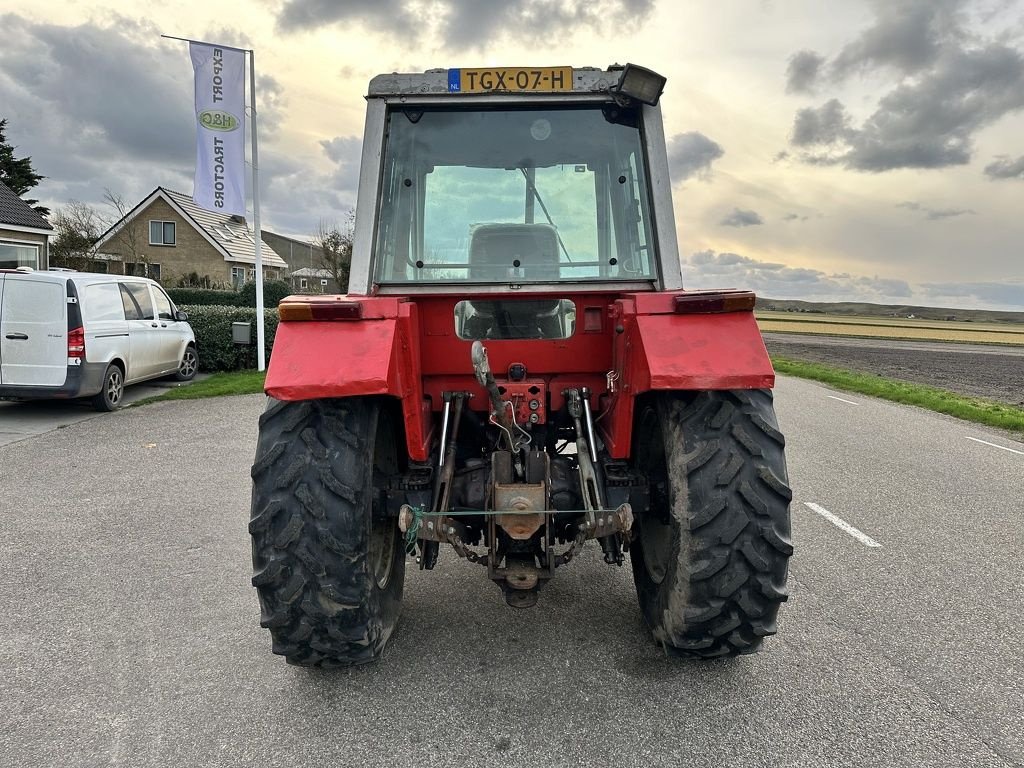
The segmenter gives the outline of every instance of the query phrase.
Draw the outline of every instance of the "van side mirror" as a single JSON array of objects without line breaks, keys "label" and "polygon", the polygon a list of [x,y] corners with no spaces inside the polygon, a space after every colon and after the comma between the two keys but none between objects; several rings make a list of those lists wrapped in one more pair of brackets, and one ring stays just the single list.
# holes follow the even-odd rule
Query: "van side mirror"
[{"label": "van side mirror", "polygon": [[188,321],[188,313],[179,310],[175,312],[175,321]]}]

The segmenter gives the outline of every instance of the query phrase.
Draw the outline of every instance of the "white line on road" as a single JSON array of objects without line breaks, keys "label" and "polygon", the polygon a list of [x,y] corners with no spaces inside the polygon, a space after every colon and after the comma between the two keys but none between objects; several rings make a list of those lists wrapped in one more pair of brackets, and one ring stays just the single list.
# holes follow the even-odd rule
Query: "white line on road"
[{"label": "white line on road", "polygon": [[882,546],[881,544],[840,518],[819,505],[811,502],[803,502],[807,507],[855,538],[867,546],[877,548]]},{"label": "white line on road", "polygon": [[972,437],[966,435],[966,439],[970,440],[1013,453],[1024,455],[1024,451],[1022,451],[998,445],[987,441]]},{"label": "white line on road", "polygon": [[828,395],[826,397],[846,403],[855,406],[859,405],[858,403],[844,399],[839,397]]}]

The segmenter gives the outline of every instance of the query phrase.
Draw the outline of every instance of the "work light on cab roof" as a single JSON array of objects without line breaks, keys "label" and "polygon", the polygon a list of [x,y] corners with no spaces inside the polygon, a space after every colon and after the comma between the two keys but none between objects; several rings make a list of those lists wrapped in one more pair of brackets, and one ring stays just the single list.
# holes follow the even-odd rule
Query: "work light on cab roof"
[{"label": "work light on cab roof", "polygon": [[[629,559],[641,610],[655,642],[674,654],[707,657],[753,652],[770,633],[786,593],[787,560],[792,552],[784,442],[773,412],[774,373],[756,324],[754,293],[738,289],[684,290],[660,102],[666,78],[632,64],[606,69],[559,67],[462,68],[378,75],[369,84],[350,279],[345,296],[285,298],[265,385],[270,404],[260,420],[252,500],[253,580],[275,651],[297,664],[357,664],[377,658],[398,626],[406,564],[425,570],[447,569],[439,554],[468,561],[499,586],[508,605],[524,609],[539,601],[542,587],[596,540],[603,561],[616,568]],[[601,587],[594,581],[584,599],[595,614],[604,611]]]}]

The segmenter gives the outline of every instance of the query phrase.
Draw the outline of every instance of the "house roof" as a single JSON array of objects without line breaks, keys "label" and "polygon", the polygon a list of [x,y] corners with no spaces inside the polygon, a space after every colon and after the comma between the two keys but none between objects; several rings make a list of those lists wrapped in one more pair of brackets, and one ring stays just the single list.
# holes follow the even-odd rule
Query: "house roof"
[{"label": "house roof", "polygon": [[331,278],[332,274],[329,270],[306,267],[304,267],[290,272],[290,276],[295,277]]},{"label": "house roof", "polygon": [[51,234],[54,230],[42,216],[4,184],[0,181],[0,227],[7,225],[15,227],[37,230],[44,234]]},{"label": "house roof", "polygon": [[[156,199],[162,199],[187,221],[191,223],[202,236],[221,253],[226,261],[255,264],[255,238],[244,219],[203,209],[195,204],[189,195],[158,186],[154,191],[107,231],[96,244],[97,251],[115,235],[128,222],[144,210]],[[262,242],[261,254],[264,266],[287,269],[287,264],[266,242]]]}]

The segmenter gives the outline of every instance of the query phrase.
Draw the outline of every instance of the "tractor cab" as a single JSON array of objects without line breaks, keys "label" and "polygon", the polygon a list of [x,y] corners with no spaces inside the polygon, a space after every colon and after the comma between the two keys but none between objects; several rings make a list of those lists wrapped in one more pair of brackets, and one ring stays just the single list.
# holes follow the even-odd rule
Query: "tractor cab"
[{"label": "tractor cab", "polygon": [[[588,290],[605,286],[646,291],[681,287],[671,207],[665,206],[669,181],[657,97],[664,79],[638,67],[613,69],[455,70],[428,72],[418,76],[381,75],[371,82],[357,221],[368,224],[356,238],[350,293],[376,293],[458,291],[477,286],[499,291],[552,291],[569,284]],[[651,81],[643,103],[622,87],[644,77]],[[479,83],[500,83],[504,86],[486,92]]]}]

